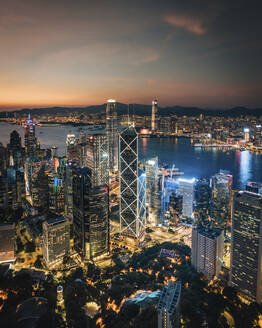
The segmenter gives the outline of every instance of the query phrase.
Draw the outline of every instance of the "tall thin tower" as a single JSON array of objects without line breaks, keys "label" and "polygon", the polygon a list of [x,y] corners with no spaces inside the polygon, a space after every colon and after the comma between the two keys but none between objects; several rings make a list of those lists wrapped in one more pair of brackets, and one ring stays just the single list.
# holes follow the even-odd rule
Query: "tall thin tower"
[{"label": "tall thin tower", "polygon": [[124,236],[132,238],[138,244],[141,242],[144,236],[146,220],[146,184],[145,173],[138,168],[138,137],[135,128],[131,125],[120,133],[119,144],[119,159],[120,181],[120,234]]},{"label": "tall thin tower", "polygon": [[117,169],[118,167],[118,128],[117,119],[116,102],[114,99],[110,99],[107,101],[106,112],[106,134],[108,135],[109,147],[109,168],[112,169]]},{"label": "tall thin tower", "polygon": [[153,100],[152,103],[152,113],[151,128],[153,132],[157,130],[157,118],[158,108],[158,104],[157,100]]},{"label": "tall thin tower", "polygon": [[37,139],[36,141],[35,130],[35,125],[33,121],[31,119],[29,114],[28,120],[25,122],[24,135],[25,146],[26,156],[30,158],[33,158],[35,155],[36,147]]}]

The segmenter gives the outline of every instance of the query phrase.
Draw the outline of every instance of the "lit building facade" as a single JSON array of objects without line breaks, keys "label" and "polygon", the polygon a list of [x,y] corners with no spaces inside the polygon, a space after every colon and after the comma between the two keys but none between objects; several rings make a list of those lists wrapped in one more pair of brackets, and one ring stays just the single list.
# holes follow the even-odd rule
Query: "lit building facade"
[{"label": "lit building facade", "polygon": [[108,187],[105,185],[92,188],[92,170],[86,167],[81,168],[73,168],[73,219],[74,241],[74,247],[84,260],[94,260],[98,257],[105,255],[109,252],[109,206]]},{"label": "lit building facade", "polygon": [[211,211],[210,215],[214,221],[215,225],[221,228],[227,228],[231,220],[232,186],[232,181],[233,179],[231,175],[224,171],[220,170],[220,172],[211,178],[211,187],[212,191],[211,196]]},{"label": "lit building facade", "polygon": [[250,140],[250,129],[248,128],[244,128],[244,138],[245,142],[249,142]]},{"label": "lit building facade", "polygon": [[106,133],[108,137],[109,147],[109,168],[112,170],[118,169],[118,137],[119,139],[118,132],[118,125],[117,116],[116,105],[116,101],[112,99],[107,100],[106,113]]},{"label": "lit building facade", "polygon": [[15,261],[15,224],[0,224],[0,263],[6,263]]},{"label": "lit building facade", "polygon": [[180,318],[181,314],[180,312],[181,296],[181,281],[174,282],[170,281],[163,289],[161,292],[159,300],[157,309],[158,317],[158,328],[180,328],[180,324],[181,320]]},{"label": "lit building facade", "polygon": [[92,186],[109,185],[109,151],[108,136],[101,134],[96,134],[94,135],[88,135],[86,139],[85,148],[85,161],[84,165],[88,167],[92,170]]},{"label": "lit building facade", "polygon": [[58,263],[62,260],[65,255],[69,254],[70,250],[70,222],[65,218],[61,216],[57,218],[43,222],[42,226],[43,230],[43,255],[45,262],[48,266],[53,265]]},{"label": "lit building facade", "polygon": [[89,230],[87,242],[88,247],[87,254],[88,259],[94,260],[101,256],[105,255],[109,253],[109,202],[108,185],[102,186],[97,186],[92,189],[89,196]]},{"label": "lit building facade", "polygon": [[156,132],[154,131],[158,130],[158,119],[157,121],[158,113],[158,104],[157,100],[153,100],[152,103],[152,111],[151,126],[152,132]]},{"label": "lit building facade", "polygon": [[224,241],[224,235],[223,230],[209,228],[199,225],[192,229],[192,245],[191,249],[192,257],[192,264],[197,271],[203,273],[208,279],[212,279],[219,274],[222,266],[223,255]]},{"label": "lit building facade", "polygon": [[129,126],[120,133],[119,146],[119,159],[120,181],[120,234],[134,239],[138,243],[143,239],[145,231],[146,217],[146,182],[145,173],[138,168],[138,137],[135,129],[133,126]]},{"label": "lit building facade", "polygon": [[193,213],[194,195],[194,188],[195,180],[194,178],[190,179],[179,178],[179,194],[183,196],[183,203],[182,216],[186,218],[192,218]]},{"label": "lit building facade", "polygon": [[195,185],[195,194],[194,199],[195,197],[195,216],[196,220],[201,222],[204,223],[208,221],[208,217],[210,213],[211,194],[211,190],[210,185],[208,180],[204,179],[197,179]]},{"label": "lit building facade", "polygon": [[153,191],[154,193],[155,185],[158,180],[158,157],[145,161],[146,184],[146,200],[147,206],[150,206],[151,204],[151,198]]},{"label": "lit building facade", "polygon": [[37,140],[35,134],[35,126],[34,122],[30,119],[30,113],[28,119],[25,123],[24,132],[24,136],[25,148],[26,156],[30,158],[34,158],[36,156],[37,144]]},{"label": "lit building facade", "polygon": [[246,297],[252,301],[261,302],[262,300],[262,248],[262,197],[261,195],[245,191],[246,192],[241,191],[235,194],[234,193],[233,204],[232,232],[231,237],[231,263],[230,278],[231,286],[235,287],[240,292]]}]

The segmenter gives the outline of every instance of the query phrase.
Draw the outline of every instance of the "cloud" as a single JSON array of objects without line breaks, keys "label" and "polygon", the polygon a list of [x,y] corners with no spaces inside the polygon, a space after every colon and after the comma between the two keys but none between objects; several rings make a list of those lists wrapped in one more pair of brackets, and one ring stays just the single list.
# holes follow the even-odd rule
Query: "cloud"
[{"label": "cloud", "polygon": [[204,25],[205,22],[199,17],[188,17],[182,14],[171,14],[173,15],[168,15],[164,17],[165,22],[173,26],[179,27],[197,35],[202,35],[206,33],[207,31],[206,27]]}]

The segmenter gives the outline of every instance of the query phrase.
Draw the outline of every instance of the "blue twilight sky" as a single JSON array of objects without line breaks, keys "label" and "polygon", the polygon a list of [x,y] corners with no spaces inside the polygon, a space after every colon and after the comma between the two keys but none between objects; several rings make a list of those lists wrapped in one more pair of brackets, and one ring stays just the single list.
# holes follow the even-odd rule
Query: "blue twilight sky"
[{"label": "blue twilight sky", "polygon": [[151,103],[152,98],[158,98],[160,106],[175,105],[191,105],[216,108],[221,107],[241,106],[256,107],[262,106],[262,36],[261,1],[208,0],[157,0],[74,0],[0,0],[0,107],[5,108],[42,105],[82,105],[101,104],[111,97],[121,102],[140,103]]}]

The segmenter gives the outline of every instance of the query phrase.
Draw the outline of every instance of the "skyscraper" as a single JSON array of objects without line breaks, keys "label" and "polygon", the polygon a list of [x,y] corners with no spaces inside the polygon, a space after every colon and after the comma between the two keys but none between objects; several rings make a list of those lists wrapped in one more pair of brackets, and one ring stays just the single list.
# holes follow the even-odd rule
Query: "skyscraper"
[{"label": "skyscraper", "polygon": [[152,113],[151,126],[152,132],[154,132],[158,129],[157,124],[158,123],[157,120],[158,107],[158,103],[157,100],[153,100],[152,103]]},{"label": "skyscraper", "polygon": [[74,239],[74,247],[84,260],[91,260],[95,259],[99,256],[107,254],[109,251],[109,211],[108,188],[107,186],[97,186],[92,189],[92,170],[86,167],[81,168],[73,168],[73,217]]},{"label": "skyscraper", "polygon": [[15,224],[0,224],[0,263],[4,263],[13,262],[15,261]]},{"label": "skyscraper", "polygon": [[145,174],[143,171],[138,169],[138,137],[135,129],[133,126],[129,126],[120,133],[119,146],[119,152],[120,188],[120,234],[133,238],[138,243],[142,240],[145,230],[145,217],[146,219],[145,204],[146,197]]},{"label": "skyscraper", "polygon": [[158,328],[180,328],[180,314],[181,292],[181,281],[174,282],[170,281],[163,289],[161,292],[159,300],[157,309],[158,315]]},{"label": "skyscraper", "polygon": [[151,202],[151,198],[152,194],[153,193],[155,188],[155,184],[157,184],[158,180],[158,157],[156,157],[146,161],[145,163],[146,183],[146,201],[148,206],[150,206]]},{"label": "skyscraper", "polygon": [[224,235],[223,230],[207,228],[200,224],[192,229],[192,264],[197,271],[202,273],[210,280],[217,276],[221,269],[222,265],[223,253],[224,239]]},{"label": "skyscraper", "polygon": [[85,161],[84,165],[88,167],[92,170],[92,186],[109,185],[109,153],[108,136],[101,134],[96,134],[94,135],[88,135],[86,139],[85,148]]},{"label": "skyscraper", "polygon": [[109,202],[108,185],[103,186],[97,186],[92,189],[89,196],[89,231],[88,238],[87,242],[89,246],[88,253],[88,259],[96,259],[100,256],[106,255],[109,251]]},{"label": "skyscraper", "polygon": [[195,186],[195,218],[199,221],[203,222],[201,223],[207,222],[208,215],[210,214],[211,191],[210,185],[208,180],[204,179],[197,179]]},{"label": "skyscraper", "polygon": [[211,178],[211,187],[212,191],[211,196],[211,214],[210,216],[214,219],[215,225],[219,227],[224,228],[228,227],[229,222],[231,222],[231,210],[232,188],[232,176],[226,171],[219,170],[220,172]]},{"label": "skyscraper", "polygon": [[58,263],[62,260],[64,256],[70,252],[70,222],[66,218],[62,217],[57,217],[59,218],[52,219],[48,221],[43,222],[42,226],[43,230],[43,256],[45,261],[47,265],[53,265]]},{"label": "skyscraper", "polygon": [[190,179],[180,178],[179,179],[179,194],[183,196],[183,203],[182,216],[186,218],[191,218],[193,214],[194,193],[194,188],[195,178]]},{"label": "skyscraper", "polygon": [[262,300],[262,233],[262,195],[257,194],[245,191],[241,191],[235,194],[234,193],[233,204],[232,232],[231,239],[231,266],[230,279],[231,285],[249,299],[260,303]]},{"label": "skyscraper", "polygon": [[106,133],[108,137],[109,147],[109,167],[111,170],[116,169],[118,169],[118,127],[117,116],[116,105],[116,101],[112,99],[107,100],[106,113]]},{"label": "skyscraper", "polygon": [[34,122],[30,119],[30,113],[28,119],[25,123],[24,134],[26,156],[30,158],[32,158],[36,156],[37,142],[37,140],[35,134],[35,126]]}]

